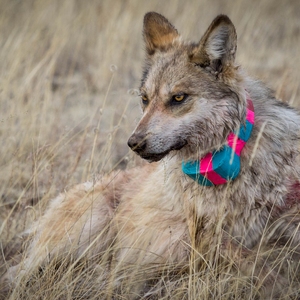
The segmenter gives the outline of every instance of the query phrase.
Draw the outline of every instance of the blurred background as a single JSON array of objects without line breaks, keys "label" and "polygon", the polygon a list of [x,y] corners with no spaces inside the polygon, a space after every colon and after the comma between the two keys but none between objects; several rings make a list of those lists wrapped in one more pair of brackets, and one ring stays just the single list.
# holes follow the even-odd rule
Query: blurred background
[{"label": "blurred background", "polygon": [[[238,37],[237,61],[250,75],[262,80],[275,90],[277,97],[296,106],[300,106],[300,5],[299,0],[239,0],[192,0],[188,1],[178,0],[167,1],[117,0],[112,1],[98,0],[0,0],[0,7],[0,167],[0,241],[4,246],[16,232],[22,231],[31,218],[26,215],[32,213],[31,206],[39,203],[41,210],[49,198],[79,182],[93,179],[96,174],[134,165],[137,159],[128,149],[126,142],[140,116],[139,101],[137,95],[144,57],[142,34],[143,15],[149,11],[156,11],[166,16],[186,39],[198,41],[214,17],[221,13],[227,14],[236,26]],[[35,209],[34,217],[38,216]]]}]

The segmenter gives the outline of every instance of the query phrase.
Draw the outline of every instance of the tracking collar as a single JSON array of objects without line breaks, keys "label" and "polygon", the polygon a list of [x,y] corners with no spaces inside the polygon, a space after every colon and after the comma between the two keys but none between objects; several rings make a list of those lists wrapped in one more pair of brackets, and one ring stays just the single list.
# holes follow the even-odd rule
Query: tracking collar
[{"label": "tracking collar", "polygon": [[241,126],[239,130],[234,132],[231,132],[227,138],[227,142],[220,150],[216,150],[206,154],[204,157],[199,160],[195,161],[182,162],[182,171],[201,185],[206,186],[211,186],[225,184],[229,181],[234,179],[238,176],[241,167],[240,156],[242,150],[249,139],[254,125],[255,116],[253,104],[251,99],[247,98],[247,102],[246,121],[245,125]]}]

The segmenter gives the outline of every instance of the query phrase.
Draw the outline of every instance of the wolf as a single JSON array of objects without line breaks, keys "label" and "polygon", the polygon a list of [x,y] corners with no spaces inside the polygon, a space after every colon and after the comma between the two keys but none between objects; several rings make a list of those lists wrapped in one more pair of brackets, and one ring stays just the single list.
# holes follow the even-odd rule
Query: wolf
[{"label": "wolf", "polygon": [[[143,166],[111,173],[94,182],[83,183],[61,194],[51,201],[45,213],[30,229],[30,241],[21,263],[8,269],[4,279],[14,283],[50,260],[71,253],[73,258],[89,257],[112,251],[116,269],[133,265],[157,268],[171,266],[191,272],[191,268],[185,268],[193,261],[193,272],[217,265],[225,265],[245,276],[250,276],[263,294],[264,299],[278,297],[287,291],[290,281],[296,282],[299,277],[299,264],[295,267],[294,278],[282,268],[283,261],[295,261],[300,250],[300,202],[299,165],[297,161],[300,120],[297,110],[276,99],[273,92],[262,83],[249,77],[236,63],[237,37],[235,27],[227,15],[216,16],[198,43],[184,41],[175,28],[164,16],[150,11],[144,18],[143,36],[145,44],[146,56],[140,89],[141,104],[143,115],[128,141],[129,147],[147,162]],[[286,250],[283,260],[275,260]]]}]

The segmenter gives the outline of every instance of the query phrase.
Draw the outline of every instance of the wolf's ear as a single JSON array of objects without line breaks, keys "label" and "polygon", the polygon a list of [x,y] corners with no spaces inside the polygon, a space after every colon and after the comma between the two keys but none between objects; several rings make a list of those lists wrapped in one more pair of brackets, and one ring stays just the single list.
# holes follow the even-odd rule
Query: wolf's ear
[{"label": "wolf's ear", "polygon": [[213,21],[200,41],[198,45],[190,56],[191,61],[202,67],[209,67],[213,72],[217,74],[221,72],[224,66],[232,64],[234,62],[237,45],[237,37],[234,25],[229,18],[225,15],[218,15]]},{"label": "wolf's ear", "polygon": [[161,51],[165,50],[172,44],[173,40],[179,36],[177,31],[171,23],[163,16],[154,12],[150,12],[145,15],[144,19],[144,23],[143,34],[147,53],[150,55],[154,54],[156,50],[161,50]]}]

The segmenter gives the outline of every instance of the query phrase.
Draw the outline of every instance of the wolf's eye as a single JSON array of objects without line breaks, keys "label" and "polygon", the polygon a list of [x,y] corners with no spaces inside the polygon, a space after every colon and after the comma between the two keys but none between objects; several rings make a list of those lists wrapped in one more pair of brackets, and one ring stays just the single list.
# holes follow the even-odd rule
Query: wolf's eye
[{"label": "wolf's eye", "polygon": [[145,95],[141,95],[142,103],[145,105],[149,104],[148,103],[148,97]]},{"label": "wolf's eye", "polygon": [[179,94],[172,96],[171,100],[171,104],[176,104],[174,105],[181,103],[186,99],[188,95],[186,94],[185,94],[181,93],[183,94]]},{"label": "wolf's eye", "polygon": [[182,95],[175,95],[174,98],[174,100],[179,101],[177,102],[184,100],[184,97],[186,96]]}]

